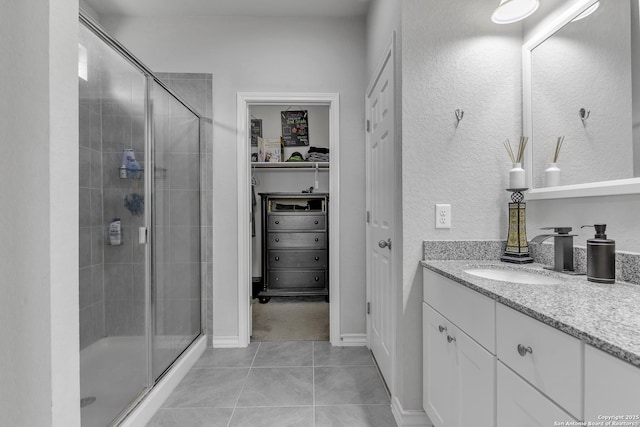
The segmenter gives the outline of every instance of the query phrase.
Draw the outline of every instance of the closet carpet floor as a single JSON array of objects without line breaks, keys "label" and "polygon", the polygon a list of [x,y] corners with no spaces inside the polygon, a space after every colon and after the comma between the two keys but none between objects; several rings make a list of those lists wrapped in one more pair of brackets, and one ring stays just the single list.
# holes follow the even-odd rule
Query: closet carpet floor
[{"label": "closet carpet floor", "polygon": [[274,297],[266,304],[260,304],[257,299],[252,299],[252,341],[329,341],[329,303],[325,302],[324,296],[318,297]]}]

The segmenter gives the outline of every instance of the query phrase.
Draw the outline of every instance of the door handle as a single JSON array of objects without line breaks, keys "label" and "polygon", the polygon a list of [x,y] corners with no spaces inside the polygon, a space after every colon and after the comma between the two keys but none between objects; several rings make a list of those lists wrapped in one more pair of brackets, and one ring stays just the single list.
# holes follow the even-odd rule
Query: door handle
[{"label": "door handle", "polygon": [[387,249],[391,250],[391,240],[390,238],[386,240],[388,241],[381,240],[378,242],[378,246],[381,248],[389,248]]}]

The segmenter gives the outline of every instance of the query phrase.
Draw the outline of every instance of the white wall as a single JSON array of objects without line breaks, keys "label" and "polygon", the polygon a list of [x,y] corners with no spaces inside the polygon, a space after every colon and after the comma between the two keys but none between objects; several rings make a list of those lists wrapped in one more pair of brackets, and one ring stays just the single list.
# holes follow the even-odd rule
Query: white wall
[{"label": "white wall", "polygon": [[[420,303],[422,299],[422,273],[418,262],[422,258],[421,241],[434,239],[457,240],[506,238],[507,175],[511,165],[502,143],[505,138],[517,141],[521,132],[521,28],[520,24],[499,26],[491,23],[490,16],[497,4],[494,0],[430,2],[407,0],[403,3],[402,47],[403,111],[403,179],[403,298],[404,316],[398,330],[404,330],[404,360],[399,363],[403,370],[405,408],[421,408],[421,350]],[[450,203],[452,207],[452,229],[434,229],[435,203]],[[464,117],[457,128],[454,112],[457,108],[464,110]]]},{"label": "white wall", "polygon": [[103,17],[102,22],[108,31],[152,69],[173,72],[212,72],[214,77],[214,249],[213,327],[215,336],[228,337],[238,336],[237,295],[237,239],[238,221],[236,185],[236,92],[340,92],[341,192],[343,211],[341,215],[341,333],[365,333],[364,297],[365,293],[364,273],[365,263],[363,247],[365,239],[364,219],[364,94],[366,83],[362,77],[365,72],[365,24],[363,19],[307,18],[199,17],[151,18]]},{"label": "white wall", "polygon": [[0,69],[0,108],[2,155],[0,159],[0,200],[4,201],[0,215],[0,270],[2,274],[2,297],[0,301],[0,388],[0,412],[3,424],[15,426],[80,426],[79,398],[78,275],[78,165],[77,1],[69,0],[35,2],[5,2],[0,17],[0,52],[6,65]]}]

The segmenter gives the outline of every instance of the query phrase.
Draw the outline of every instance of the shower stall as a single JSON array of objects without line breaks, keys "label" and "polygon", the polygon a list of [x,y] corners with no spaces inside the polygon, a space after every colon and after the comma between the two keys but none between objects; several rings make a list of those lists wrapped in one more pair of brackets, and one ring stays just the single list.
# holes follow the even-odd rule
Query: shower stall
[{"label": "shower stall", "polygon": [[81,419],[83,427],[116,425],[135,407],[191,345],[202,335],[201,180],[201,116],[131,54],[82,13],[79,28],[79,93],[80,135],[79,154],[80,242],[79,263]]}]

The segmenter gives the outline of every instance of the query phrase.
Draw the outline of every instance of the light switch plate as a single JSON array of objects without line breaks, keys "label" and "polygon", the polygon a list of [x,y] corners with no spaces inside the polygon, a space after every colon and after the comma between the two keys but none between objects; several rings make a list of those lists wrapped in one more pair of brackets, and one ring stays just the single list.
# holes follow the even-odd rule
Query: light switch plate
[{"label": "light switch plate", "polygon": [[451,228],[451,204],[435,204],[435,228]]}]

